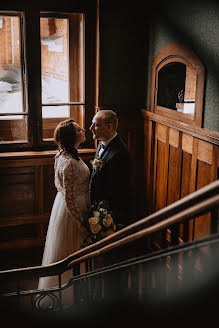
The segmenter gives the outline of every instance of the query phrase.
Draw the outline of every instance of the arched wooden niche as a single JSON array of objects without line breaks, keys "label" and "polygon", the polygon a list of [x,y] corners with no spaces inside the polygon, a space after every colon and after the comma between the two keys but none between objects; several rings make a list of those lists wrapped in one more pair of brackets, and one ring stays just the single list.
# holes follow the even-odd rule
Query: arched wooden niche
[{"label": "arched wooden niche", "polygon": [[201,127],[202,123],[203,99],[205,71],[204,66],[197,56],[188,46],[178,43],[170,43],[161,49],[157,54],[152,62],[151,83],[150,106],[150,110],[170,118],[195,125]]}]

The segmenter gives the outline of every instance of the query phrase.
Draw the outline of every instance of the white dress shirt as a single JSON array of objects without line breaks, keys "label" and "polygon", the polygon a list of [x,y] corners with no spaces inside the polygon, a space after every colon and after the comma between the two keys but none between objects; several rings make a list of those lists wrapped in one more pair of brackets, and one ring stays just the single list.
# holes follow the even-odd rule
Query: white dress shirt
[{"label": "white dress shirt", "polygon": [[104,147],[105,148],[101,147],[100,149],[98,154],[100,158],[100,156],[101,156],[104,150],[108,145],[117,135],[117,132],[113,137],[105,141],[101,141],[101,143]]}]

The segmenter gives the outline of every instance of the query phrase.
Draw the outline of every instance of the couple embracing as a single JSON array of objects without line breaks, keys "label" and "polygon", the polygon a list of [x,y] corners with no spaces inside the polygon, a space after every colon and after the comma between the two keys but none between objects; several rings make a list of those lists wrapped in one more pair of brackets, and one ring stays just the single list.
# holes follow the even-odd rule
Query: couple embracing
[{"label": "couple embracing", "polygon": [[[55,130],[54,135],[54,139],[58,146],[58,152],[55,158],[55,162],[54,166],[55,172],[55,185],[57,189],[57,194],[53,206],[50,218],[44,251],[42,265],[44,266],[61,260],[80,249],[84,241],[90,236],[94,237],[102,228],[109,226],[113,223],[111,231],[116,231],[129,223],[130,215],[129,207],[130,203],[130,157],[127,147],[117,133],[118,119],[116,113],[111,110],[100,110],[93,118],[90,128],[93,134],[93,138],[99,141],[96,153],[92,163],[93,169],[91,175],[88,167],[79,156],[77,149],[81,143],[85,141],[85,130],[81,128],[77,123],[70,119],[60,123]],[[46,288],[54,286],[53,277],[40,278],[38,288]],[[100,220],[102,215],[101,210],[107,214],[100,225]],[[64,272],[64,280],[68,281],[69,272]],[[93,210],[89,219],[88,213],[91,209]],[[92,223],[94,228],[99,228],[99,230],[92,229]]]}]

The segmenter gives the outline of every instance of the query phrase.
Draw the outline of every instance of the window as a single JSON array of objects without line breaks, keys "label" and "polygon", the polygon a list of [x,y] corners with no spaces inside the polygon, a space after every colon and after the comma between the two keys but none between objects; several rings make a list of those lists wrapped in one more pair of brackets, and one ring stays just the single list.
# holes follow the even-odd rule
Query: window
[{"label": "window", "polygon": [[151,83],[151,91],[150,110],[169,118],[191,124],[201,127],[202,123],[203,100],[204,88],[204,67],[200,60],[192,50],[185,45],[177,43],[170,43],[160,50],[155,57],[152,64]]},{"label": "window", "polygon": [[25,99],[24,74],[23,76],[24,69],[24,65],[22,51],[23,47],[21,46],[23,41],[22,38],[23,35],[22,30],[22,14],[18,13],[13,15],[6,14],[4,15],[0,15],[0,41],[1,45],[0,50],[0,142],[27,141],[27,118],[28,112],[25,103]]},{"label": "window", "polygon": [[52,138],[54,129],[58,122],[69,117],[73,117],[82,126],[84,126],[83,116],[85,103],[84,98],[84,17],[82,13],[68,15],[60,15],[57,17],[45,15],[40,18],[41,55],[41,71],[42,101],[43,135],[43,139],[48,139]]},{"label": "window", "polygon": [[[78,10],[74,13],[41,12],[33,15],[29,13],[25,15],[19,12],[7,13],[0,13],[0,40],[1,44],[0,57],[0,150],[29,150],[54,149],[53,132],[58,123],[66,118],[71,117],[83,127],[88,127],[95,110],[95,97],[97,54],[97,41],[96,12],[95,8],[90,5],[88,9]],[[92,135],[88,137],[84,147],[93,147]]]}]

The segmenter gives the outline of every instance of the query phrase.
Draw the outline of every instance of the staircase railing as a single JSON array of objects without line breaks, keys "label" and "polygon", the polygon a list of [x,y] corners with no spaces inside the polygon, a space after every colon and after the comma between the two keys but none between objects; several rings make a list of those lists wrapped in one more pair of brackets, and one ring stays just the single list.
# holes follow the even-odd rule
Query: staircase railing
[{"label": "staircase railing", "polygon": [[[219,267],[215,260],[218,256],[219,246],[218,222],[219,194],[219,180],[154,213],[107,237],[96,243],[78,251],[61,261],[45,267],[40,266],[0,271],[1,296],[17,306],[34,310],[40,310],[44,299],[49,297],[51,302],[48,310],[66,311],[72,308],[81,307],[91,304],[98,304],[108,301],[118,301],[126,299],[153,303],[158,301],[165,301],[170,298],[174,299],[188,291],[191,286],[205,286],[206,277],[213,280],[218,273]],[[35,289],[29,290],[23,290],[24,282],[37,280],[47,276],[58,276],[58,282],[56,287],[40,290]],[[72,270],[72,277],[67,284],[62,285],[62,274],[68,270]],[[66,290],[71,290],[72,302],[67,307],[63,300]],[[202,222],[205,227],[201,237],[197,232]]]}]

